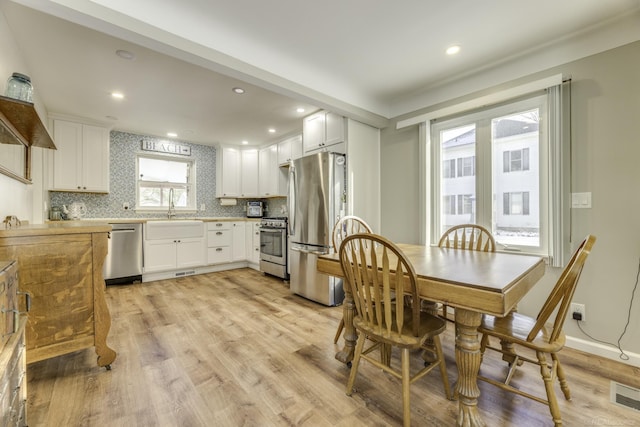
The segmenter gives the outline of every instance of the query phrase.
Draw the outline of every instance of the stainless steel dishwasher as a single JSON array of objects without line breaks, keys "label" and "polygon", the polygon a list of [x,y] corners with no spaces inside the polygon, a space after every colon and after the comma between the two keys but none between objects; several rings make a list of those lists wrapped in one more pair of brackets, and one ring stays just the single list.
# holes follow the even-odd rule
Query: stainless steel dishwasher
[{"label": "stainless steel dishwasher", "polygon": [[112,230],[109,234],[108,245],[108,251],[103,270],[103,274],[107,285],[133,283],[142,281],[142,224],[138,223],[111,223]]}]

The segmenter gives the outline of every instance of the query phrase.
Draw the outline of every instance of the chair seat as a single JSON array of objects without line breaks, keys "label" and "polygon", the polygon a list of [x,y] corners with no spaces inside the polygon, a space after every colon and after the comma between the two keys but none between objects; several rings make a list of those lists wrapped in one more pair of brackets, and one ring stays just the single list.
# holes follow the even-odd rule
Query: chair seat
[{"label": "chair seat", "polygon": [[[355,328],[363,333],[369,338],[375,341],[400,347],[401,348],[419,348],[424,344],[425,340],[441,333],[446,329],[446,322],[441,318],[421,311],[420,316],[420,326],[417,337],[406,333],[402,334],[394,332],[397,328],[395,318],[395,314],[392,327],[389,333],[386,329],[381,331],[377,327],[373,327],[369,325],[359,317],[354,318],[354,324]],[[405,331],[409,331],[413,328],[412,314],[411,309],[404,312],[404,327]]]},{"label": "chair seat", "polygon": [[516,312],[511,312],[510,314],[502,318],[489,315],[484,315],[479,331],[482,334],[486,334],[538,351],[553,353],[557,352],[563,348],[566,340],[565,335],[562,331],[554,342],[549,342],[549,338],[554,325],[549,324],[542,327],[540,331],[532,341],[527,341],[527,336],[536,323],[536,319]]}]

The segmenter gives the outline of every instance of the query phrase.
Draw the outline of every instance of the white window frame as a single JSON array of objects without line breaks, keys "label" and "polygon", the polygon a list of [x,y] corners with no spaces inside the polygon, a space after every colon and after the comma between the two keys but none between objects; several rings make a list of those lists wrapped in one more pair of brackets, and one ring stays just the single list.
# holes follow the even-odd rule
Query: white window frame
[{"label": "white window frame", "polygon": [[[177,156],[158,154],[152,154],[145,152],[138,152],[136,156],[136,212],[151,213],[164,213],[168,211],[168,206],[162,206],[158,207],[152,206],[140,206],[140,185],[143,183],[151,183],[159,188],[177,188],[184,187],[188,188],[188,195],[187,206],[175,206],[173,210],[177,213],[197,213],[196,182],[196,163],[194,159]],[[139,160],[141,158],[154,159],[184,163],[188,165],[189,175],[187,184],[169,182],[147,181],[140,179]]]},{"label": "white window frame", "polygon": [[430,191],[432,184],[432,175],[430,170],[431,158],[430,121],[435,118],[444,117],[483,106],[495,104],[546,89],[549,97],[549,104],[554,107],[549,116],[551,146],[549,152],[550,162],[549,166],[550,188],[549,206],[550,218],[550,253],[547,260],[550,266],[562,267],[571,255],[570,198],[571,185],[570,166],[571,139],[570,124],[571,111],[570,104],[570,80],[563,82],[562,74],[556,74],[541,79],[495,91],[457,104],[453,103],[448,106],[407,118],[396,123],[396,129],[401,129],[418,124],[418,136],[420,142],[418,146],[419,163],[418,176],[419,217],[418,228],[419,244],[430,244],[433,239],[430,225],[432,221],[431,209],[432,201]]}]

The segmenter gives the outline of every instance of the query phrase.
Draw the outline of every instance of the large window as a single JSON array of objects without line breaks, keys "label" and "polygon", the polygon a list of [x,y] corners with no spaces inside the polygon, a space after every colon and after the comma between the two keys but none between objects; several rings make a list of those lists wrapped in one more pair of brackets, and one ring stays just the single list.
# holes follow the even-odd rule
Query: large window
[{"label": "large window", "polygon": [[137,170],[138,174],[137,187],[137,210],[167,210],[172,202],[176,211],[187,211],[196,210],[195,187],[195,169],[193,160],[161,156],[146,155],[140,154],[137,159]]},{"label": "large window", "polygon": [[[518,250],[531,253],[548,254],[548,229],[549,225],[548,198],[548,133],[543,130],[547,122],[548,111],[546,94],[538,96],[431,122],[431,154],[433,170],[432,179],[431,200],[444,202],[431,204],[432,230],[432,243],[444,232],[452,226],[464,223],[477,223],[490,229],[501,249]],[[454,163],[456,171],[452,172]]]}]

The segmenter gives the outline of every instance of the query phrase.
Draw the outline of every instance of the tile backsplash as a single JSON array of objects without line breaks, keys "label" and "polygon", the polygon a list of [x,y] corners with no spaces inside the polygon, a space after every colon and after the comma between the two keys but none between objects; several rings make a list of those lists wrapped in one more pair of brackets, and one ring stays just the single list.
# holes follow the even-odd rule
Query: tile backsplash
[{"label": "tile backsplash", "polygon": [[[132,218],[159,217],[158,213],[141,213],[135,211],[136,203],[136,156],[141,150],[142,142],[167,141],[156,137],[114,131],[110,132],[110,192],[106,194],[63,192],[50,192],[50,206],[70,205],[75,202],[83,202],[87,208],[86,218]],[[216,148],[182,141],[171,141],[189,146],[191,150],[191,155],[196,163],[196,196],[198,209],[205,204],[205,210],[189,214],[179,214],[179,217],[245,217],[245,200],[238,199],[238,204],[234,206],[222,206],[215,196],[216,184]],[[265,215],[276,216],[286,215],[286,198],[262,200],[268,208]],[[129,204],[128,211],[123,208],[124,202]]]}]

